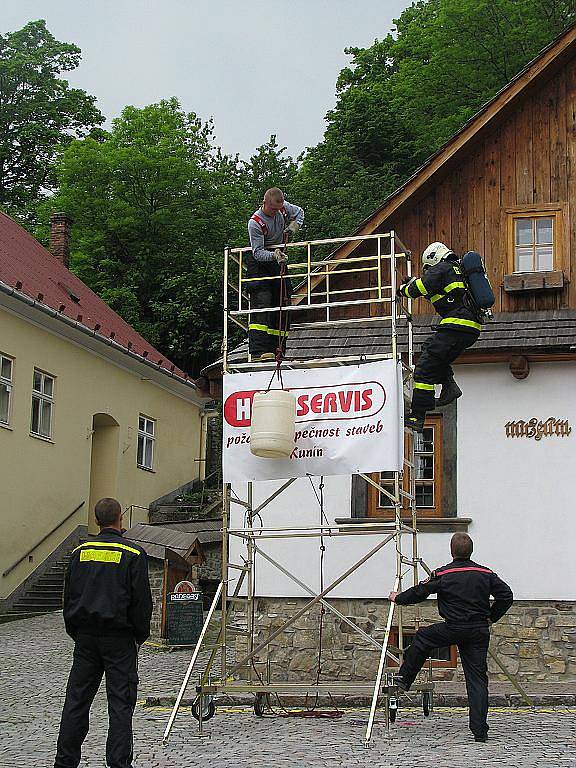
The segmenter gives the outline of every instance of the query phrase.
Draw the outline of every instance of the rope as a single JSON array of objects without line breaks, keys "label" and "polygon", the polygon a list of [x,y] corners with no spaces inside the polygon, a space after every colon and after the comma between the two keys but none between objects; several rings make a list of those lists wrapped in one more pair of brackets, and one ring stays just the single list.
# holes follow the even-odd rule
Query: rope
[{"label": "rope", "polygon": [[[286,342],[288,330],[288,313],[283,311],[284,304],[286,296],[286,281],[288,274],[286,263],[283,262],[279,264],[280,270],[279,280],[280,280],[278,320],[278,329],[279,333],[278,340],[278,345],[275,351],[276,367],[272,374],[271,378],[266,391],[270,391],[274,378],[277,376],[281,389],[284,389],[282,373],[282,363],[284,359],[284,350],[283,346]],[[288,240],[288,236],[285,231],[283,238],[282,248],[286,249]]]}]

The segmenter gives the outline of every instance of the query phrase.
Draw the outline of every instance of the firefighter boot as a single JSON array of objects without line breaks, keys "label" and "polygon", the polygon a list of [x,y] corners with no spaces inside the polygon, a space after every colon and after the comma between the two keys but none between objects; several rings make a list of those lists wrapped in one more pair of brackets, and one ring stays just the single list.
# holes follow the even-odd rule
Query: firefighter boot
[{"label": "firefighter boot", "polygon": [[415,432],[422,433],[424,430],[424,425],[425,417],[413,414],[409,414],[405,419],[405,426]]},{"label": "firefighter boot", "polygon": [[440,396],[435,399],[435,408],[438,408],[446,406],[451,403],[462,395],[462,391],[456,383],[454,379],[450,378],[445,381],[442,385]]}]

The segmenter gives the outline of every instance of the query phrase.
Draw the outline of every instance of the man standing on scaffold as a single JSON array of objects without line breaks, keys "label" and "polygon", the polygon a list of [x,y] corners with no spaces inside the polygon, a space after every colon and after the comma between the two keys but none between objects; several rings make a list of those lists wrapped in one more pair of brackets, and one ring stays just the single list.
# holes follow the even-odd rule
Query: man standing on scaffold
[{"label": "man standing on scaffold", "polygon": [[[278,187],[266,190],[262,206],[252,216],[248,223],[248,231],[252,252],[247,255],[246,260],[248,287],[251,309],[263,309],[287,304],[291,296],[291,284],[289,277],[283,277],[288,259],[287,252],[282,247],[302,226],[304,219],[304,211],[301,207],[291,204],[284,199],[283,193]],[[288,330],[289,313],[284,313],[281,324],[281,313],[277,310],[251,314],[249,321],[249,352],[252,360],[259,361],[274,360],[278,349],[284,352]]]},{"label": "man standing on scaffold", "polygon": [[[454,374],[451,364],[465,349],[473,345],[479,337],[481,326],[480,319],[469,294],[460,269],[458,259],[454,252],[443,243],[433,242],[422,253],[422,278],[414,277],[399,287],[398,295],[414,299],[425,296],[442,318],[433,335],[425,341],[414,371],[411,410],[406,419],[406,426],[417,432],[423,432],[426,413],[434,408],[446,406],[460,396],[462,392],[454,380]],[[442,384],[441,395],[435,399],[435,384]]]}]

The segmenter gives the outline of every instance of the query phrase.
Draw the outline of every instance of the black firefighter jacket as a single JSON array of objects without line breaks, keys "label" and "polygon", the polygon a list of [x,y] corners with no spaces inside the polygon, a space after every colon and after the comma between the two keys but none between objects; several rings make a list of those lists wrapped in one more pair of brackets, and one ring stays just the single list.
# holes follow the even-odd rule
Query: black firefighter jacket
[{"label": "black firefighter jacket", "polygon": [[[513,593],[509,586],[490,569],[469,560],[455,560],[432,572],[430,577],[416,586],[408,589],[397,595],[396,603],[400,605],[409,605],[421,602],[432,594],[437,593],[439,612],[447,624],[472,626],[477,625],[486,625],[489,621],[493,623],[499,620],[513,604]],[[489,601],[492,595],[495,602]]]},{"label": "black firefighter jacket", "polygon": [[471,304],[467,289],[457,262],[447,260],[443,260],[425,271],[421,278],[414,278],[400,287],[399,294],[413,299],[424,297],[430,301],[435,310],[441,318],[438,328],[478,334],[482,328],[478,317]]},{"label": "black firefighter jacket", "polygon": [[150,636],[150,623],[152,611],[152,599],[148,575],[147,556],[142,548],[130,541],[124,540],[120,532],[112,528],[103,528],[99,534],[75,549],[72,555],[65,578],[63,615],[67,633],[75,639],[78,634],[105,636],[132,636],[139,645]]}]

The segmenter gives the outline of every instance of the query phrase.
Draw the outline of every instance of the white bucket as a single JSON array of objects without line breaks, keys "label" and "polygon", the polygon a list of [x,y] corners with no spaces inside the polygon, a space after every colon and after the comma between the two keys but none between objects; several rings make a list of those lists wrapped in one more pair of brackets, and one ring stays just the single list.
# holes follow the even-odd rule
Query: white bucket
[{"label": "white bucket", "polygon": [[286,458],[290,456],[294,448],[296,401],[295,395],[283,390],[271,390],[267,392],[256,393],[253,398],[251,418],[250,443],[251,453],[259,457],[268,458]]}]

